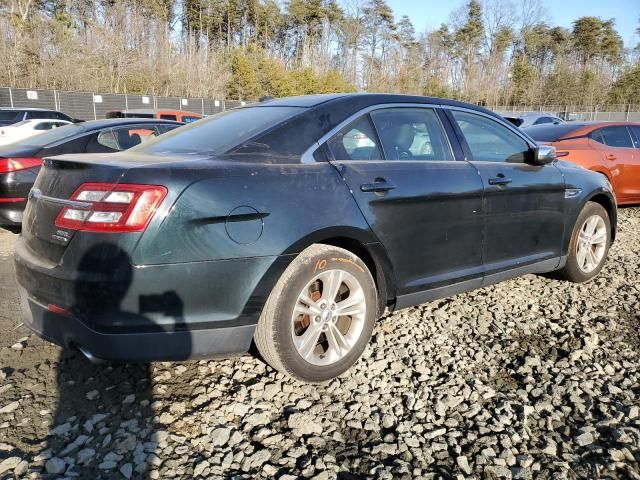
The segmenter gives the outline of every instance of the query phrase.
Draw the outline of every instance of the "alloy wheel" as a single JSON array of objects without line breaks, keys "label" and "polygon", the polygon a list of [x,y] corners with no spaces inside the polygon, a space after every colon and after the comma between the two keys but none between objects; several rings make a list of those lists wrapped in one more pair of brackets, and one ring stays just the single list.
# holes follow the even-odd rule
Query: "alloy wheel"
[{"label": "alloy wheel", "polygon": [[578,267],[585,273],[589,273],[595,270],[601,263],[606,253],[607,237],[607,228],[604,220],[598,215],[592,215],[586,219],[582,226],[578,235],[576,250],[576,256]]},{"label": "alloy wheel", "polygon": [[294,344],[300,356],[313,365],[323,366],[332,364],[344,358],[354,347],[361,335],[364,328],[367,308],[364,291],[357,278],[345,270],[331,269],[316,275],[299,294],[292,314],[291,331]]}]

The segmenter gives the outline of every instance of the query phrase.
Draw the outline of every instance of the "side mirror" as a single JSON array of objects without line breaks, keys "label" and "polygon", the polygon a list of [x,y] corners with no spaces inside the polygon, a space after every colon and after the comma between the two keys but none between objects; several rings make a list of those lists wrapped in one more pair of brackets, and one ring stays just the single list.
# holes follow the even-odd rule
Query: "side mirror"
[{"label": "side mirror", "polygon": [[536,165],[543,165],[551,163],[556,160],[557,160],[556,149],[555,147],[547,145],[539,145],[535,150],[534,159],[532,163]]}]

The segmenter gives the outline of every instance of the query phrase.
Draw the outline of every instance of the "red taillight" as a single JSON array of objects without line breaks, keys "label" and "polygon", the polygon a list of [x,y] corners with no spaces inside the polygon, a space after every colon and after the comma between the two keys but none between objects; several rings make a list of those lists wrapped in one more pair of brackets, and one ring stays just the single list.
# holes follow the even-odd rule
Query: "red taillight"
[{"label": "red taillight", "polygon": [[566,151],[557,151],[555,156],[559,158],[568,156],[570,152]]},{"label": "red taillight", "polygon": [[8,173],[40,166],[42,162],[42,158],[32,158],[0,158],[0,173]]},{"label": "red taillight", "polygon": [[139,232],[144,230],[167,193],[167,189],[163,186],[151,185],[125,184],[86,183],[81,185],[73,194],[71,199],[87,204],[87,208],[82,208],[67,206],[62,209],[56,218],[55,225],[62,228],[94,232]]}]

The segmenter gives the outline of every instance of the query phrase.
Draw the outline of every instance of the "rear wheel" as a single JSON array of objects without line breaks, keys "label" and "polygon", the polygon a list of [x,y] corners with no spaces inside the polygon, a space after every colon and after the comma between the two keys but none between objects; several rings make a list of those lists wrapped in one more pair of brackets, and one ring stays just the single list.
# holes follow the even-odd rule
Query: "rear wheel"
[{"label": "rear wheel", "polygon": [[600,205],[594,202],[588,202],[578,217],[572,236],[566,266],[557,272],[559,277],[577,283],[588,281],[598,275],[604,264],[611,243],[611,227],[609,217],[605,209]]},{"label": "rear wheel", "polygon": [[304,381],[317,382],[335,378],[353,365],[362,354],[370,338],[376,320],[377,292],[372,276],[365,264],[355,255],[345,249],[319,244],[310,247],[300,254],[285,271],[270,295],[258,323],[254,337],[257,348],[267,363],[278,370]]}]

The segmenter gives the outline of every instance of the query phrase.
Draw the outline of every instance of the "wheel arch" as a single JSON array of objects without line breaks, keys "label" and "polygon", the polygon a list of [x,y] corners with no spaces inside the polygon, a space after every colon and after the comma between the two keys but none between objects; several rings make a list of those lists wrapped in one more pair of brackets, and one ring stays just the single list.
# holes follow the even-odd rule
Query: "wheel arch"
[{"label": "wheel arch", "polygon": [[297,254],[314,244],[324,244],[345,249],[357,256],[367,265],[374,279],[378,293],[378,312],[380,316],[386,307],[395,299],[396,291],[392,265],[383,246],[371,232],[357,228],[347,227],[337,227],[318,231],[306,236],[287,249],[287,254]]},{"label": "wheel arch", "polygon": [[590,196],[586,199],[585,204],[590,201],[596,203],[600,205],[606,210],[608,215],[610,219],[611,227],[611,238],[612,244],[615,239],[616,235],[617,215],[617,208],[615,199],[609,194],[603,191],[599,192],[595,192]]}]

